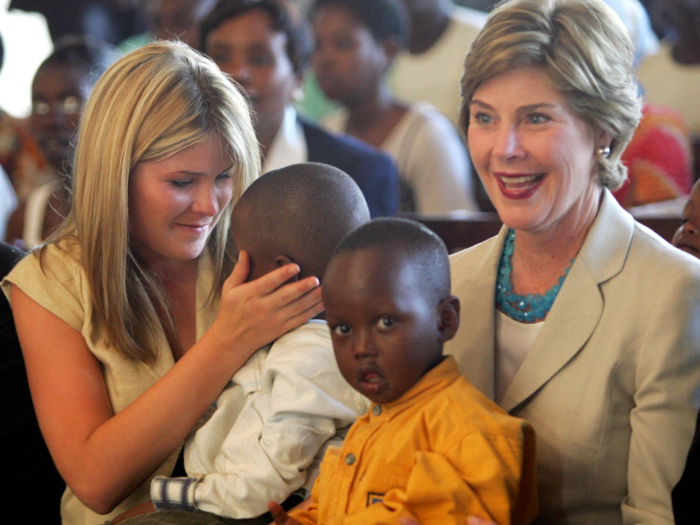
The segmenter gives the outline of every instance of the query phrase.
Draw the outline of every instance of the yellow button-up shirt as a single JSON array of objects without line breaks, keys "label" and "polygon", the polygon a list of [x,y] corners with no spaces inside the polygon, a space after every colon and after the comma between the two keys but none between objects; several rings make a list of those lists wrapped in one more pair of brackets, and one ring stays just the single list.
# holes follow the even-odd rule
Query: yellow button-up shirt
[{"label": "yellow button-up shirt", "polygon": [[341,449],[330,447],[324,458],[312,495],[313,504],[306,510],[293,512],[292,516],[304,524],[395,524],[403,516],[413,517],[424,525],[453,523],[464,525],[467,515],[475,515],[493,520],[500,524],[525,524],[533,520],[537,512],[534,433],[528,422],[510,416],[476,389],[460,373],[451,355],[429,372],[397,401],[384,405],[372,404],[368,413],[358,419],[349,432]]}]

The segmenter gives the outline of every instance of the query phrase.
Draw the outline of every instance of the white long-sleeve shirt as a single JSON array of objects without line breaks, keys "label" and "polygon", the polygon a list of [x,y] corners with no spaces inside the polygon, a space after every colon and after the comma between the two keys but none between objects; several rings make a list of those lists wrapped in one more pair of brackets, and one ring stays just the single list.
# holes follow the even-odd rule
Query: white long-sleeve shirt
[{"label": "white long-sleeve shirt", "polygon": [[237,519],[255,517],[267,512],[267,501],[283,501],[299,488],[310,490],[318,473],[318,466],[327,446],[332,443],[337,446],[356,417],[367,410],[369,402],[345,382],[337,367],[327,326],[324,321],[311,321],[276,340],[271,346],[258,350],[235,375],[217,400],[212,417],[188,439],[185,446],[185,466],[189,479],[156,478],[152,485],[152,496],[157,509],[199,510]]}]

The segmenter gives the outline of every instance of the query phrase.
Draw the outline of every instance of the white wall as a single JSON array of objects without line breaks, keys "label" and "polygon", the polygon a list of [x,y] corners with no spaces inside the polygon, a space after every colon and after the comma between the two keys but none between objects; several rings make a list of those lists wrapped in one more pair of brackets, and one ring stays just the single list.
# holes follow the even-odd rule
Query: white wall
[{"label": "white wall", "polygon": [[29,115],[31,105],[31,83],[34,75],[39,65],[52,51],[52,45],[45,19],[42,15],[14,10],[8,13],[7,8],[11,0],[0,0],[0,31],[2,35],[4,46],[4,63],[0,76],[0,108],[15,116],[22,117]]}]

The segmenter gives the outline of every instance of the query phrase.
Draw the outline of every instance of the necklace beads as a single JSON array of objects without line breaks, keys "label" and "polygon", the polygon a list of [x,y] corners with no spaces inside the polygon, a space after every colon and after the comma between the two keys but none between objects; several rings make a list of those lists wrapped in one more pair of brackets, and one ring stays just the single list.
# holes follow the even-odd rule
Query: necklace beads
[{"label": "necklace beads", "polygon": [[543,320],[551,308],[575,260],[571,260],[563,275],[558,278],[558,283],[551,287],[544,295],[538,294],[519,295],[513,292],[511,274],[512,270],[511,259],[514,249],[515,231],[510,229],[507,234],[499,264],[495,298],[496,305],[509,317],[517,321],[527,323],[533,323]]}]

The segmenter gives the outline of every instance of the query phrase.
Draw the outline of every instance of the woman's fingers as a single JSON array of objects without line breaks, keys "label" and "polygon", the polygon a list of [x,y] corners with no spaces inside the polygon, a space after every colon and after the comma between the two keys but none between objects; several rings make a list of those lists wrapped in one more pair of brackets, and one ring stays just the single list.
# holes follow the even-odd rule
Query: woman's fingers
[{"label": "woman's fingers", "polygon": [[225,347],[234,347],[245,353],[250,353],[310,319],[323,310],[318,278],[311,277],[298,281],[288,282],[300,272],[297,264],[290,264],[277,269],[251,282],[245,282],[250,267],[248,255],[242,252],[239,261],[224,285],[217,320],[212,327],[214,336]]},{"label": "woman's fingers", "polygon": [[232,272],[225,282],[224,287],[224,293],[230,288],[233,288],[244,283],[247,279],[250,270],[249,257],[246,251],[240,250],[238,260]]},{"label": "woman's fingers", "polygon": [[[298,265],[294,264],[290,264],[279,268],[249,283],[255,295],[261,296],[265,296],[270,294],[299,273],[300,269]],[[318,280],[316,280],[316,285],[318,285]],[[234,276],[232,271],[232,275],[229,279]]]},{"label": "woman's fingers", "polygon": [[281,321],[281,335],[315,317],[324,310],[324,306],[321,300],[321,287],[313,290],[301,298],[280,311]]}]

